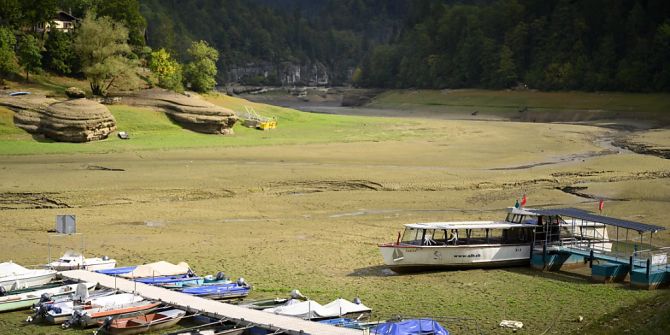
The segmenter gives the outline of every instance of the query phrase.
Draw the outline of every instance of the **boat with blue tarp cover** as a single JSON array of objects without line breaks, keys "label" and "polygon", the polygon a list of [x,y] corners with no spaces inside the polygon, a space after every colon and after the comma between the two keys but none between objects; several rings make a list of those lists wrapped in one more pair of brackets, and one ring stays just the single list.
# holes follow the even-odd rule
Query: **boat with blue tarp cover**
[{"label": "boat with blue tarp cover", "polygon": [[122,274],[126,274],[131,272],[137,268],[137,266],[128,266],[126,267],[120,267],[108,269],[99,270],[93,271],[95,272],[112,276],[117,276]]},{"label": "boat with blue tarp cover", "polygon": [[239,298],[246,297],[249,293],[252,287],[246,283],[241,277],[237,282],[233,283],[207,285],[183,288],[180,292],[200,297],[218,300]]},{"label": "boat with blue tarp cover", "polygon": [[448,335],[449,333],[447,329],[446,329],[436,321],[431,319],[412,319],[398,322],[386,322],[372,328],[369,334],[384,335]]}]

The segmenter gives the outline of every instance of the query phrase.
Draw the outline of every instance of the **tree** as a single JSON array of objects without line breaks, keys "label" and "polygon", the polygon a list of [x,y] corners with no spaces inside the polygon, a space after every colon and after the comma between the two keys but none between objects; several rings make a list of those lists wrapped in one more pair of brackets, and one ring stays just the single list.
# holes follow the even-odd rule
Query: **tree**
[{"label": "tree", "polygon": [[74,49],[81,59],[82,71],[89,81],[92,92],[96,95],[106,95],[111,87],[130,89],[137,87],[140,81],[137,74],[138,68],[137,60],[128,58],[132,53],[127,43],[128,37],[128,30],[120,23],[114,21],[108,17],[96,18],[95,14],[88,13],[83,20],[74,42]]},{"label": "tree", "polygon": [[191,47],[188,49],[188,53],[193,60],[187,64],[184,70],[184,74],[186,81],[190,83],[193,90],[200,92],[206,92],[211,90],[215,87],[216,83],[215,77],[217,73],[216,61],[218,60],[219,54],[217,50],[209,46],[206,41],[198,41],[192,43]]},{"label": "tree", "polygon": [[517,79],[515,63],[513,58],[513,54],[509,47],[503,45],[500,52],[500,57],[499,66],[496,72],[495,78],[498,88],[507,88],[514,84],[516,79]]},{"label": "tree", "polygon": [[140,12],[140,5],[138,0],[94,0],[96,13],[100,16],[107,16],[118,22],[122,22],[128,30],[130,45],[140,47],[145,45],[144,34],[146,27],[146,21]]},{"label": "tree", "polygon": [[74,56],[72,42],[70,35],[62,32],[56,29],[50,31],[45,41],[44,64],[46,68],[60,74],[71,74],[74,61]]},{"label": "tree", "polygon": [[158,86],[177,91],[183,91],[182,82],[182,67],[177,61],[173,59],[169,52],[162,48],[151,53],[151,59],[149,65],[149,67],[154,74],[158,77]]},{"label": "tree", "polygon": [[29,74],[30,72],[41,68],[41,59],[42,59],[40,43],[38,41],[34,36],[30,35],[26,35],[21,38],[18,44],[17,55],[19,59],[20,65],[24,68],[26,75],[26,81],[29,81]]},{"label": "tree", "polygon": [[5,77],[10,73],[16,71],[17,67],[16,54],[15,56],[14,48],[16,41],[14,35],[10,29],[2,27],[0,27],[0,83],[4,83]]}]

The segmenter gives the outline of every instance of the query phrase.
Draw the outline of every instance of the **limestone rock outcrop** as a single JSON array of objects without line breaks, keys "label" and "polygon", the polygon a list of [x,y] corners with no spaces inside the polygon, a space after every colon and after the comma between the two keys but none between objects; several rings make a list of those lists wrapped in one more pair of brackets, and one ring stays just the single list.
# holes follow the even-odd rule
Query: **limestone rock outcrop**
[{"label": "limestone rock outcrop", "polygon": [[68,98],[79,99],[84,98],[86,97],[86,93],[82,90],[76,87],[69,87],[65,92],[66,96],[70,97]]},{"label": "limestone rock outcrop", "polygon": [[197,132],[213,134],[233,134],[232,127],[238,119],[234,111],[218,106],[198,98],[176,93],[161,89],[155,88],[128,93],[122,95],[122,100],[124,104],[149,107],[156,107],[164,110],[171,119],[183,127]]},{"label": "limestone rock outcrop", "polygon": [[113,116],[105,106],[97,102],[86,99],[75,99],[63,101],[36,95],[27,95],[14,97],[0,97],[0,104],[14,111],[14,124],[32,134],[41,135],[47,138],[63,142],[86,142],[104,139],[116,129],[116,122]]}]

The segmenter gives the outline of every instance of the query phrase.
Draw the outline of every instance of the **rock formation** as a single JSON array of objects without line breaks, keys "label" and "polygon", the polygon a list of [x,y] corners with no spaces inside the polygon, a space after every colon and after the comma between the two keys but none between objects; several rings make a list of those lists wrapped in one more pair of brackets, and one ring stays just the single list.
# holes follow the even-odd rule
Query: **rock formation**
[{"label": "rock formation", "polygon": [[172,120],[185,128],[198,132],[214,134],[233,134],[232,128],[237,120],[234,111],[221,107],[200,99],[160,89],[156,89],[143,90],[122,95],[122,103],[131,105],[142,106],[155,107],[163,109]]},{"label": "rock formation", "polygon": [[66,89],[65,94],[70,98],[76,99],[85,98],[86,96],[85,92],[82,90],[76,87],[68,87],[70,88]]},{"label": "rock formation", "polygon": [[14,124],[32,134],[41,135],[54,140],[64,142],[88,142],[107,138],[109,134],[116,129],[116,122],[113,116],[105,106],[89,99],[77,99],[62,101],[37,95],[27,95],[14,97],[0,97],[0,104],[14,111]]}]

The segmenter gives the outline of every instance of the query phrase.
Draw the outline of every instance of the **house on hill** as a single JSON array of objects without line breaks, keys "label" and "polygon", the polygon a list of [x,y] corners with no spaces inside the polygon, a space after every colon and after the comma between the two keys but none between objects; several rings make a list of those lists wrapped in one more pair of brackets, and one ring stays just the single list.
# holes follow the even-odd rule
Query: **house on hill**
[{"label": "house on hill", "polygon": [[34,31],[38,33],[46,33],[52,30],[52,29],[59,30],[62,32],[69,33],[74,31],[80,19],[73,16],[67,12],[63,11],[58,11],[50,22],[39,23],[34,27]]}]

